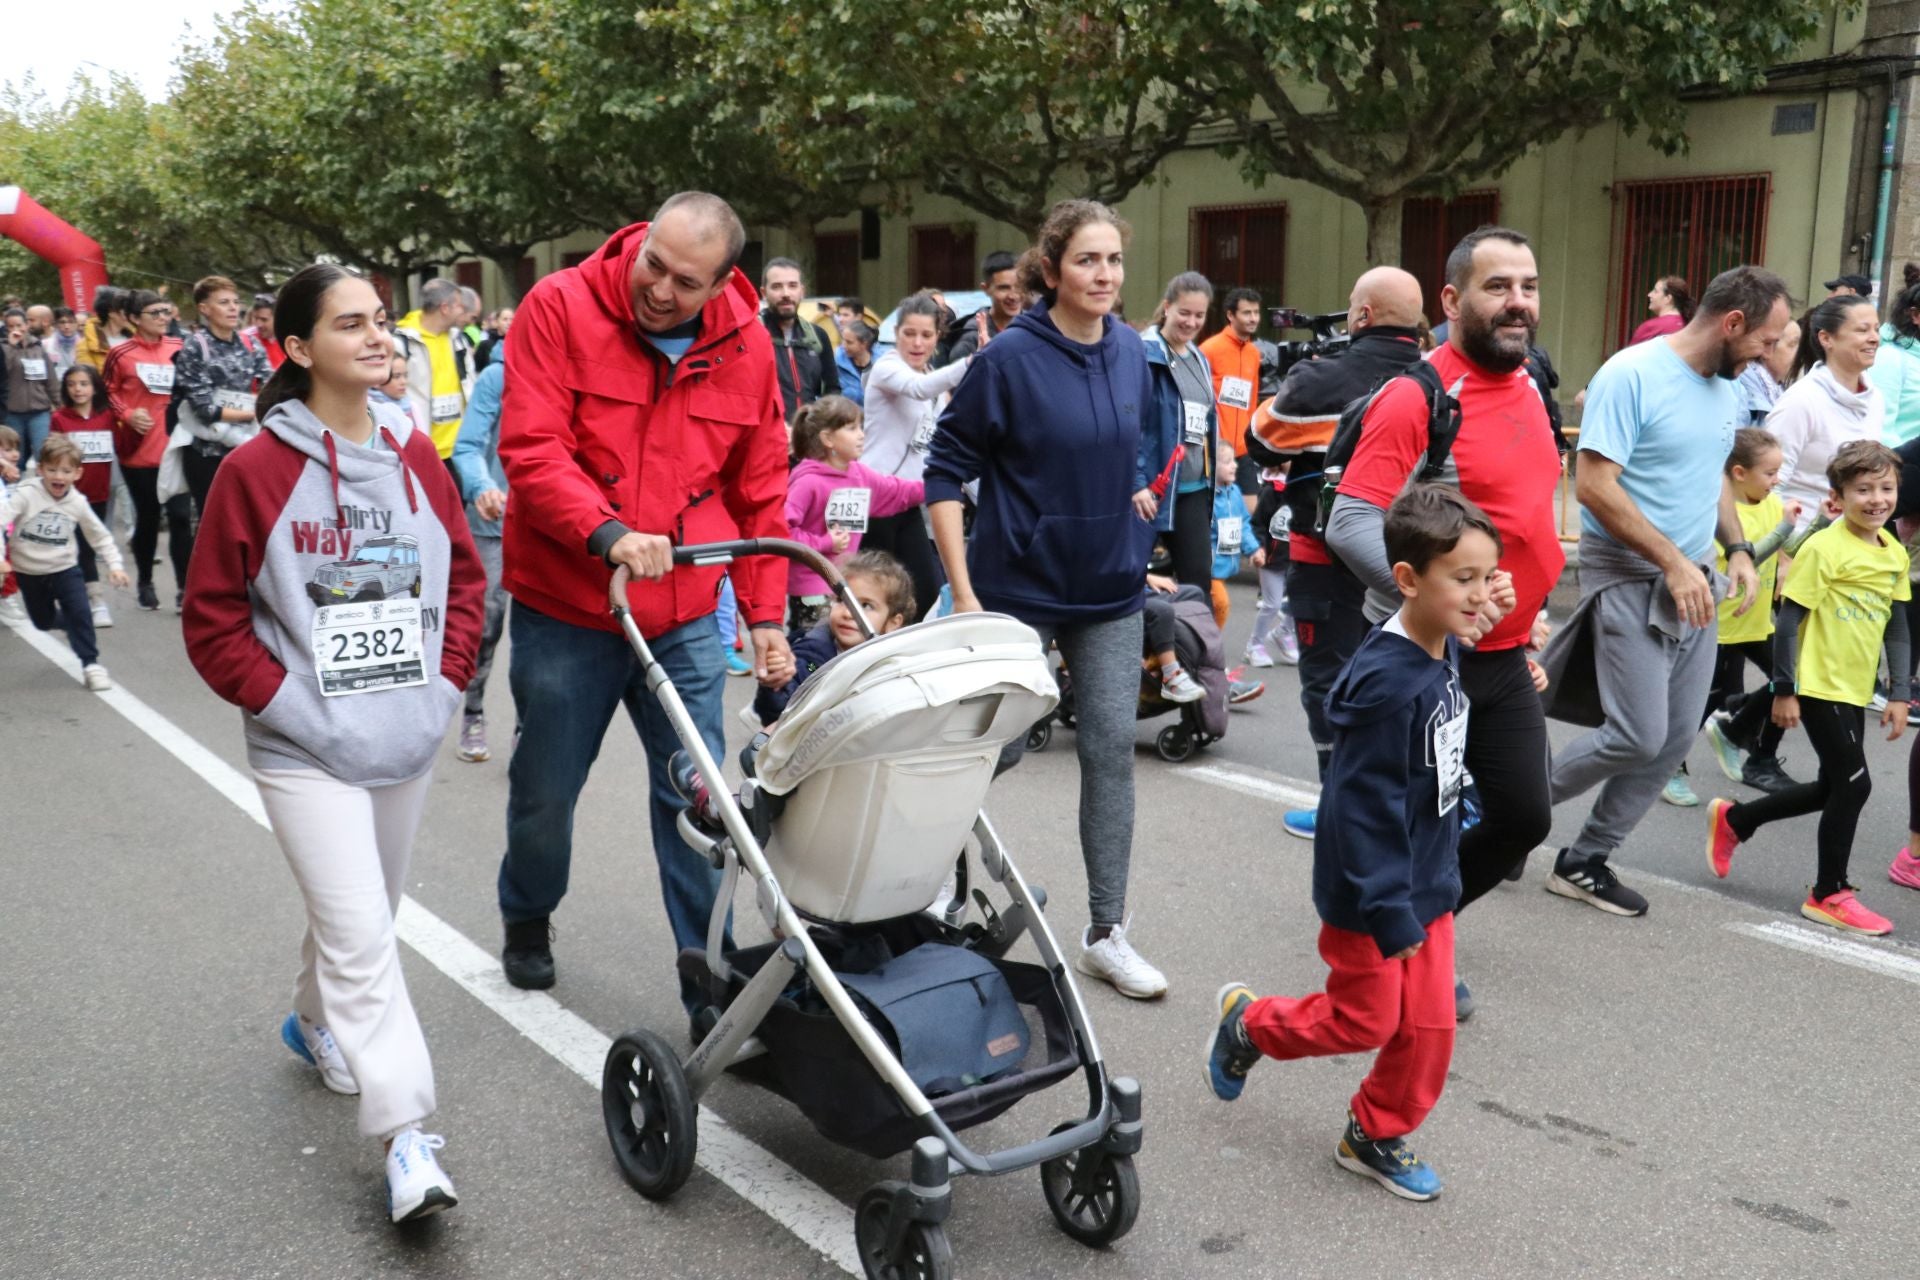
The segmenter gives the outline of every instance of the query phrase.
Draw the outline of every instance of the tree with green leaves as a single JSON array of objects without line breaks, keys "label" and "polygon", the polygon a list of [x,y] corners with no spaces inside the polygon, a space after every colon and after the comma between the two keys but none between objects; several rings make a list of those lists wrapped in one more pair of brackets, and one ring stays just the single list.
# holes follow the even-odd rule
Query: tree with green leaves
[{"label": "tree with green leaves", "polygon": [[1230,115],[1239,136],[1230,147],[1253,180],[1275,175],[1300,179],[1357,202],[1366,213],[1368,262],[1398,262],[1402,200],[1409,194],[1449,194],[1467,182],[1498,176],[1530,150],[1571,131],[1613,121],[1671,154],[1686,145],[1684,91],[1703,86],[1734,94],[1762,84],[1765,71],[1818,31],[1831,9],[1805,0],[1756,0],[1730,5],[1704,0],[1507,0],[1475,5],[1443,0],[1303,0],[1279,5],[1246,0],[1213,0],[1166,9],[1166,34],[1182,41],[1184,75]]}]

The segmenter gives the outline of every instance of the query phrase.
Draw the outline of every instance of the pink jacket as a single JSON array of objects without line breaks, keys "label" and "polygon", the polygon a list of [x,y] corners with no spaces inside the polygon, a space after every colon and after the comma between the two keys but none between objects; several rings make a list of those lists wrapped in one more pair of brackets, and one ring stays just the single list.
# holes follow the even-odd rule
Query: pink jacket
[{"label": "pink jacket", "polygon": [[[826,526],[826,510],[831,493],[846,488],[867,488],[870,492],[868,519],[888,517],[918,506],[924,501],[924,483],[919,480],[906,480],[877,472],[855,461],[844,472],[823,461],[809,459],[799,462],[788,479],[786,515],[792,538],[833,557],[832,539]],[[830,589],[819,575],[797,563],[789,566],[788,595],[795,596],[826,594]],[[843,559],[859,551],[861,533],[851,533]]]}]

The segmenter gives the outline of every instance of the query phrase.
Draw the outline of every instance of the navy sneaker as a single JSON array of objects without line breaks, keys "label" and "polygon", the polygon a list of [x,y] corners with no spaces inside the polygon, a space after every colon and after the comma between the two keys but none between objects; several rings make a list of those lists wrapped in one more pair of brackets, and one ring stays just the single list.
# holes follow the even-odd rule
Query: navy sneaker
[{"label": "navy sneaker", "polygon": [[1286,811],[1282,819],[1283,827],[1288,834],[1307,840],[1314,840],[1316,831],[1317,809]]},{"label": "navy sneaker", "polygon": [[1343,1168],[1374,1180],[1391,1193],[1404,1199],[1423,1202],[1433,1200],[1442,1190],[1442,1181],[1431,1167],[1413,1153],[1400,1138],[1375,1140],[1368,1138],[1350,1112],[1349,1123],[1336,1151],[1336,1161]]},{"label": "navy sneaker", "polygon": [[1457,981],[1455,989],[1456,1013],[1456,1023],[1463,1023],[1471,1019],[1476,1007],[1473,995],[1468,985],[1463,981]]},{"label": "navy sneaker", "polygon": [[1209,1082],[1216,1095],[1223,1101],[1235,1101],[1243,1090],[1247,1074],[1262,1055],[1251,1043],[1243,1024],[1243,1013],[1256,996],[1244,983],[1229,982],[1219,990],[1216,1002],[1220,1010],[1219,1022],[1208,1040],[1207,1069]]}]

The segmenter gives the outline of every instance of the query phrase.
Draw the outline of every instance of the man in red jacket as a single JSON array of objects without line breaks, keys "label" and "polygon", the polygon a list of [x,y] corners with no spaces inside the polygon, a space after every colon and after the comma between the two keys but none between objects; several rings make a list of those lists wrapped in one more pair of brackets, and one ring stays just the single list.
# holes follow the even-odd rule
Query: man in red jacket
[{"label": "man in red jacket", "polygon": [[[720,568],[672,568],[673,547],[745,537],[784,537],[788,441],[770,339],[758,320],[759,296],[735,265],[745,230],[724,200],[687,192],[668,200],[652,220],[620,230],[585,262],[543,278],[525,298],[506,341],[513,374],[505,388],[499,449],[512,492],[504,522],[504,585],[512,597],[510,681],[521,730],[509,767],[507,849],[497,883],[506,936],[502,965],[511,984],[541,990],[555,982],[548,920],[567,889],[574,807],[616,708],[624,702],[648,757],[653,841],[668,918],[678,947],[702,946],[719,877],[678,835],[674,821],[684,805],[671,785],[667,763],[680,744],[606,604],[611,567],[625,563],[636,579],[627,596],[632,615],[715,755],[722,754],[725,663],[714,621]],[[756,557],[731,568],[741,611],[752,629],[754,670],[764,685],[790,680],[794,663],[781,626],[786,565]],[[706,1002],[700,988],[682,982],[682,998],[691,1013]]]}]

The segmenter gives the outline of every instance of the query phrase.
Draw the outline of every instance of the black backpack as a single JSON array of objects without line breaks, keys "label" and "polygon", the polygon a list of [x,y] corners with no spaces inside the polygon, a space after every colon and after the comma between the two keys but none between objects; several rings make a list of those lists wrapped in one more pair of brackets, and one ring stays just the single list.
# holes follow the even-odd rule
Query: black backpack
[{"label": "black backpack", "polygon": [[[1422,483],[1436,482],[1444,475],[1446,464],[1461,427],[1461,414],[1457,397],[1465,376],[1447,389],[1430,361],[1422,359],[1369,394],[1355,398],[1343,409],[1325,454],[1323,477],[1314,519],[1313,536],[1324,538],[1342,476],[1360,440],[1366,412],[1384,391],[1400,378],[1411,378],[1423,389],[1429,404],[1428,443],[1425,458],[1415,477]],[[1544,403],[1559,452],[1567,452],[1558,406],[1552,392],[1559,380],[1543,351],[1531,347],[1524,365]]]}]

